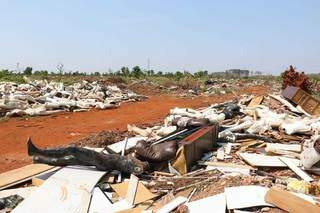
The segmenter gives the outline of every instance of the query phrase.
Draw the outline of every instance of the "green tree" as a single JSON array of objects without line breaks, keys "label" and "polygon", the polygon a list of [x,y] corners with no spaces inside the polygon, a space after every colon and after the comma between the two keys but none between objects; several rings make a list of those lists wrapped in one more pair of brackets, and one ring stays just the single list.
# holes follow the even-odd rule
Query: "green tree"
[{"label": "green tree", "polygon": [[179,71],[178,70],[175,74],[175,75],[179,80],[183,75],[183,73]]},{"label": "green tree", "polygon": [[162,76],[163,74],[163,72],[162,71],[158,71],[157,74],[157,76]]},{"label": "green tree", "polygon": [[139,66],[134,66],[132,69],[131,74],[133,77],[138,78],[139,78],[144,75],[144,74],[140,68]]},{"label": "green tree", "polygon": [[31,67],[26,67],[24,71],[23,72],[24,75],[32,75],[32,72],[33,68]]},{"label": "green tree", "polygon": [[121,70],[121,74],[125,76],[129,76],[130,75],[130,71],[128,67],[122,67]]}]

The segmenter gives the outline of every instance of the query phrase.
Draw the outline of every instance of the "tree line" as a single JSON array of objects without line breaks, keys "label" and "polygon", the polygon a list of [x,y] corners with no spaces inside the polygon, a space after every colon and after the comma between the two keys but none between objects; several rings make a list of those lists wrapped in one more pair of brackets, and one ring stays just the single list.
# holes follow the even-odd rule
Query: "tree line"
[{"label": "tree line", "polygon": [[192,74],[190,72],[184,71],[168,72],[149,70],[142,70],[139,66],[135,66],[130,69],[127,67],[122,67],[121,69],[114,72],[110,70],[111,71],[101,73],[99,72],[93,72],[91,73],[75,71],[67,71],[69,72],[64,71],[63,64],[58,64],[56,72],[50,72],[46,70],[33,70],[33,68],[28,66],[24,70],[20,72],[14,71],[10,71],[7,69],[0,70],[0,76],[13,75],[27,75],[27,76],[31,75],[46,76],[50,75],[71,76],[120,76],[127,77],[142,78],[148,76],[157,76],[172,77],[179,78],[187,76],[197,77],[201,77],[208,76],[208,71],[199,71]]}]

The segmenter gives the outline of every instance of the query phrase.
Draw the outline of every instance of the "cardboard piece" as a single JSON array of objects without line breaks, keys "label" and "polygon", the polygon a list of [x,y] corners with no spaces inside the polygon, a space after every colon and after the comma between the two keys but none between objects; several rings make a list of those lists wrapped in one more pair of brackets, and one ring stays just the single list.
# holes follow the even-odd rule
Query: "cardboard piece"
[{"label": "cardboard piece", "polygon": [[[245,161],[252,166],[259,167],[287,167],[287,165],[280,160],[279,157],[275,156],[269,156],[261,154],[249,153],[238,153],[239,156]],[[300,160],[288,158],[285,159],[287,159],[297,166],[300,164]]]},{"label": "cardboard piece", "polygon": [[189,213],[194,213],[203,212],[204,209],[209,210],[210,208],[210,212],[221,213],[225,213],[226,211],[226,200],[224,192],[213,196],[211,196],[198,200],[188,203],[185,205],[188,207]]},{"label": "cardboard piece", "polygon": [[252,185],[247,185],[249,186],[245,186],[233,187],[225,188],[225,191],[227,206],[228,209],[238,209],[251,207],[260,206],[274,206],[264,201],[264,198],[266,194],[269,189],[265,187]]},{"label": "cardboard piece", "polygon": [[[138,186],[136,190],[136,193],[133,204],[135,205],[146,201],[152,199],[157,196],[158,195],[156,195],[152,193],[139,181]],[[118,197],[124,198],[126,197],[129,185],[129,183],[128,181],[124,181],[124,182],[117,184],[112,184],[111,186],[114,191],[120,196]]]},{"label": "cardboard piece", "polygon": [[265,201],[276,206],[277,207],[291,213],[299,213],[303,212],[314,213],[319,213],[320,211],[320,207],[311,203],[310,202],[291,193],[281,189],[276,188],[272,188],[266,193],[265,197]]},{"label": "cardboard piece", "polygon": [[5,189],[18,184],[31,180],[32,177],[43,172],[48,171],[48,170],[53,168],[53,166],[51,166],[44,164],[31,164],[26,166],[16,169],[0,174],[0,190]]},{"label": "cardboard piece", "polygon": [[293,161],[288,160],[288,158],[283,157],[279,157],[280,160],[284,163],[294,172],[305,181],[308,182],[310,182],[314,180],[313,178],[312,178],[305,172],[299,168],[293,163],[291,162]]},{"label": "cardboard piece", "polygon": [[45,212],[50,213],[61,212],[59,213],[70,212],[87,212],[89,206],[92,190],[97,183],[106,172],[96,170],[89,167],[64,167],[49,178],[33,193],[18,205],[11,213],[24,213],[26,212],[41,213]]}]

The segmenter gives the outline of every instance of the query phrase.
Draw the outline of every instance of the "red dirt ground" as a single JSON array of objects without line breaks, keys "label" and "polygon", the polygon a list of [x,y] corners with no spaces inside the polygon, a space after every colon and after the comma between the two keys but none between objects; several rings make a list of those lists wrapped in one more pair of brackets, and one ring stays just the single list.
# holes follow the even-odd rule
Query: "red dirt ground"
[{"label": "red dirt ground", "polygon": [[201,107],[209,105],[213,103],[223,102],[244,93],[251,94],[262,95],[267,93],[267,87],[257,86],[256,87],[244,88],[237,92],[237,94],[229,94],[217,96],[206,97],[184,98],[175,97],[167,95],[159,95],[149,96],[148,100],[136,103],[124,103],[119,108],[110,110],[70,113],[66,113],[50,116],[26,118],[13,118],[0,122],[0,142],[1,146],[0,153],[0,173],[12,169],[17,168],[30,163],[31,161],[27,155],[26,150],[26,140],[30,135],[37,146],[43,147],[64,145],[68,144],[89,134],[105,130],[125,130],[128,124],[140,124],[153,123],[164,118],[164,117],[172,107]]}]

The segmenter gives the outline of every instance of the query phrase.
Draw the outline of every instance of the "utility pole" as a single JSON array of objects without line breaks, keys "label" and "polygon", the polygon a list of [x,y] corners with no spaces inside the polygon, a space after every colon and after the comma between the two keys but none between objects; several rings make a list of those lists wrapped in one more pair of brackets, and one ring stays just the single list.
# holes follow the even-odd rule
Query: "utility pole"
[{"label": "utility pole", "polygon": [[20,71],[19,64],[19,62],[17,62],[16,69],[17,75]]},{"label": "utility pole", "polygon": [[148,58],[147,61],[147,71],[150,71],[150,58]]}]

